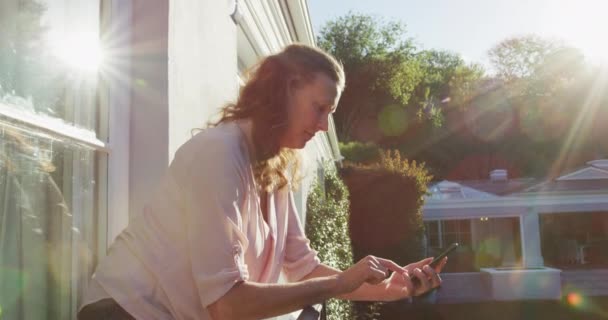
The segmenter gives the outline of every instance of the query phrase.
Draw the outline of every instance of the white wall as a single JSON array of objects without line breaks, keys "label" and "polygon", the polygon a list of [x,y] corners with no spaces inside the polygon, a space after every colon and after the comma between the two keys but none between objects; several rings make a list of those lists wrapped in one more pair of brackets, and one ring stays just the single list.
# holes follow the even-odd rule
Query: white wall
[{"label": "white wall", "polygon": [[177,1],[155,0],[133,0],[132,5],[133,14],[132,21],[132,95],[130,136],[129,212],[131,216],[139,214],[171,161],[176,150],[191,137],[191,129],[204,127],[209,119],[226,103],[235,99],[237,92],[236,26],[230,17],[232,0],[181,0]]},{"label": "white wall", "polygon": [[131,44],[131,81],[132,91],[129,151],[130,155],[129,176],[129,216],[140,213],[153,188],[159,181],[169,162],[168,146],[169,130],[168,116],[169,112],[167,67],[168,55],[167,49],[168,21],[168,2],[164,0],[132,0],[131,5],[132,14],[131,31],[132,35]]},{"label": "white wall", "polygon": [[168,152],[171,159],[179,146],[191,137],[191,129],[203,127],[211,116],[215,115],[221,106],[236,99],[238,89],[237,70],[236,25],[229,16],[232,11],[233,1],[229,0],[171,0],[169,19],[169,144]]}]

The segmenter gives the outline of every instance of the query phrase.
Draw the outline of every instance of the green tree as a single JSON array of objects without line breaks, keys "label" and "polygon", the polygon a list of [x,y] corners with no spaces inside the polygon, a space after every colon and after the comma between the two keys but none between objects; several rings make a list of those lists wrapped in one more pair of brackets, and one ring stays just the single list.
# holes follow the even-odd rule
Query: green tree
[{"label": "green tree", "polygon": [[498,43],[487,52],[491,63],[495,69],[498,77],[507,81],[529,77],[533,75],[538,67],[544,62],[546,57],[551,53],[556,51],[559,47],[558,43],[541,38],[535,35],[529,35],[525,36],[508,38]]},{"label": "green tree", "polygon": [[516,94],[523,94],[546,95],[564,89],[566,85],[584,69],[584,56],[579,50],[559,41],[540,37],[535,35],[508,38],[498,43],[488,51],[488,56],[498,78],[512,86]]},{"label": "green tree", "polygon": [[415,89],[422,77],[421,66],[415,55],[415,47],[411,39],[406,38],[405,25],[399,22],[383,22],[369,16],[350,13],[327,23],[321,30],[317,40],[318,45],[336,57],[343,63],[347,78],[347,85],[340,101],[340,105],[335,115],[338,134],[341,141],[360,140],[377,140],[373,137],[366,139],[365,134],[358,133],[353,131],[371,121],[371,128],[377,128],[378,116],[385,107],[394,106],[400,109],[405,109]]},{"label": "green tree", "polygon": [[338,135],[341,140],[347,142],[354,140],[365,142],[374,142],[387,147],[395,146],[410,129],[422,125],[440,126],[443,120],[443,109],[448,106],[465,103],[484,71],[478,64],[466,64],[459,55],[445,51],[433,50],[420,51],[407,36],[405,24],[397,21],[386,22],[369,16],[350,13],[327,23],[322,29],[317,40],[320,47],[337,57],[344,65],[347,84],[335,116]]},{"label": "green tree", "polygon": [[430,123],[436,127],[440,127],[443,121],[444,112],[442,110],[450,106],[465,107],[479,82],[482,78],[484,74],[484,70],[482,66],[478,64],[467,64],[460,55],[448,51],[430,50],[425,50],[416,55],[422,67],[423,72],[423,76],[420,82],[416,88],[416,93],[412,99],[411,104],[418,107],[418,118],[430,120]]},{"label": "green tree", "polygon": [[578,166],[602,153],[596,150],[597,136],[597,125],[592,114],[601,113],[602,98],[589,90],[602,78],[591,72],[591,66],[586,62],[583,54],[579,50],[559,41],[532,35],[505,39],[491,49],[488,53],[504,92],[503,104],[510,106],[517,124],[514,135],[508,137],[495,142],[502,143],[503,154],[517,155],[519,165],[525,175],[543,176],[547,174],[547,163],[552,163],[554,168],[559,172]]}]

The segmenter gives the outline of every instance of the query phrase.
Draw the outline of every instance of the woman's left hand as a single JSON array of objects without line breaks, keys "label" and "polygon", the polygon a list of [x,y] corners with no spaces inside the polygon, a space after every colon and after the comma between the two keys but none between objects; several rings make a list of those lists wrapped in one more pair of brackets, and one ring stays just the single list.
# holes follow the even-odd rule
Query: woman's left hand
[{"label": "woman's left hand", "polygon": [[[405,274],[399,274],[395,271],[386,279],[380,283],[372,286],[371,290],[375,292],[376,300],[381,301],[394,301],[421,295],[439,286],[442,281],[438,274],[447,262],[447,258],[443,259],[436,268],[432,268],[428,265],[432,260],[432,258],[427,258],[403,267]],[[415,285],[412,280],[413,277],[419,278],[419,284]]]},{"label": "woman's left hand", "polygon": [[418,281],[414,286],[413,296],[418,296],[426,293],[440,286],[442,281],[439,274],[447,262],[447,256],[441,260],[441,262],[434,268],[430,267],[429,264],[434,258],[426,258],[417,262],[412,263],[404,267],[406,271],[411,277],[415,277]]}]

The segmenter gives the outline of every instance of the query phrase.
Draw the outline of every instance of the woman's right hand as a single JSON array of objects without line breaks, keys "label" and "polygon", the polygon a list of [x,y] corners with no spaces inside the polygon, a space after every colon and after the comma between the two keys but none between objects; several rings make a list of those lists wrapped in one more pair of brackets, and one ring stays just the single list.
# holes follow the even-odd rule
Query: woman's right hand
[{"label": "woman's right hand", "polygon": [[390,270],[400,275],[406,275],[406,271],[391,260],[384,259],[369,255],[362,259],[352,266],[338,275],[337,276],[337,288],[338,294],[346,294],[354,291],[365,283],[376,285],[381,283],[387,279],[389,274],[388,271]]}]

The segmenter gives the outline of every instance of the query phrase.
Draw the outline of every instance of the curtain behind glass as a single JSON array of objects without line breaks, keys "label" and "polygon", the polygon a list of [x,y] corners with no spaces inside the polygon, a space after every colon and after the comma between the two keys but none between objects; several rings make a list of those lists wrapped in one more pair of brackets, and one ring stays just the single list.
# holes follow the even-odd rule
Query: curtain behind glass
[{"label": "curtain behind glass", "polygon": [[3,319],[71,319],[75,313],[83,281],[90,273],[95,244],[90,240],[95,238],[94,218],[95,214],[94,152],[75,145],[29,134],[25,131],[15,130],[10,123],[0,121],[0,300]]}]

